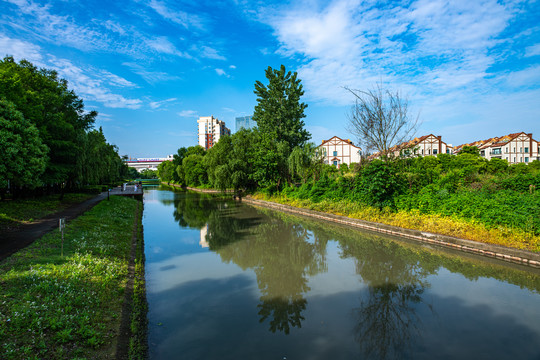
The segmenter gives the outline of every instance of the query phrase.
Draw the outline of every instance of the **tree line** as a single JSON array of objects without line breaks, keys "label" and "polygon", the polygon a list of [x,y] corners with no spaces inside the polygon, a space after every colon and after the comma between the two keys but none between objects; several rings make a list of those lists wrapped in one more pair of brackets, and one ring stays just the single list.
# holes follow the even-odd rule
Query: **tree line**
[{"label": "tree line", "polygon": [[22,60],[18,63],[9,55],[0,62],[0,153],[2,157],[0,164],[0,198],[10,192],[15,198],[20,194],[36,194],[59,192],[80,188],[86,185],[114,183],[127,175],[129,170],[118,153],[118,148],[108,143],[101,128],[97,129],[92,128],[98,113],[94,111],[85,111],[83,100],[68,88],[68,82],[58,76],[56,71],[43,68],[38,68],[28,61]]},{"label": "tree line", "polygon": [[188,186],[205,186],[218,189],[253,190],[263,188],[272,191],[280,189],[285,185],[299,180],[300,177],[313,175],[317,177],[322,167],[322,157],[316,153],[316,145],[307,141],[312,137],[304,127],[304,111],[308,105],[299,100],[304,93],[301,81],[295,72],[287,71],[283,65],[279,69],[267,68],[265,73],[268,81],[268,86],[259,81],[255,83],[255,93],[257,97],[257,105],[252,119],[258,123],[256,129],[243,129],[230,136],[221,137],[218,143],[207,151],[199,146],[178,149],[172,161],[164,162],[158,167],[158,175],[162,181],[171,182]]},{"label": "tree line", "polygon": [[528,164],[509,165],[507,161],[499,159],[486,160],[480,156],[477,148],[465,147],[457,156],[445,154],[425,157],[391,158],[389,148],[413,135],[419,119],[408,116],[406,102],[399,93],[384,92],[380,86],[373,92],[352,91],[358,99],[352,109],[350,124],[356,134],[364,137],[365,146],[381,153],[381,159],[336,167],[324,164],[322,155],[315,144],[308,142],[311,136],[304,128],[304,111],[307,106],[300,99],[304,92],[296,73],[287,72],[282,65],[279,71],[270,67],[266,70],[267,86],[257,80],[255,87],[257,102],[253,117],[257,124],[255,129],[243,129],[230,136],[222,137],[215,146],[206,151],[200,146],[179,149],[172,162],[163,162],[158,169],[158,176],[164,181],[190,186],[266,192],[292,199],[307,200],[316,203],[323,201],[344,201],[385,212],[411,211],[476,220],[490,227],[502,225],[523,230],[536,235],[540,234],[540,192],[540,160]]}]

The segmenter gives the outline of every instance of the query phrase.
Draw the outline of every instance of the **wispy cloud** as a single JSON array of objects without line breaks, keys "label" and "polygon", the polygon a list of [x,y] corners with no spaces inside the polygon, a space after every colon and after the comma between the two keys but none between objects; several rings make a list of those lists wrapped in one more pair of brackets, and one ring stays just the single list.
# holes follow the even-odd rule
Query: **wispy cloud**
[{"label": "wispy cloud", "polygon": [[199,49],[195,48],[195,51],[197,51],[198,55],[205,58],[219,60],[226,60],[226,57],[225,57],[220,54],[219,54],[217,50],[208,46],[201,46]]},{"label": "wispy cloud", "polygon": [[176,75],[172,75],[164,72],[158,71],[149,70],[149,67],[144,66],[140,64],[132,62],[124,62],[122,65],[126,66],[132,70],[135,73],[142,77],[146,81],[151,84],[154,84],[159,82],[168,81],[178,80],[181,78]]},{"label": "wispy cloud", "polygon": [[402,88],[416,88],[415,92],[433,91],[437,92],[454,91],[482,82],[497,59],[489,51],[501,42],[499,37],[517,11],[509,4],[503,5],[494,0],[475,2],[464,0],[449,1],[443,0],[417,0],[406,7],[400,3],[380,3],[342,0],[313,6],[313,2],[303,3],[295,7],[271,7],[259,9],[259,20],[272,26],[280,46],[278,52],[286,56],[299,58],[298,72],[304,83],[307,96],[313,100],[339,104],[348,104],[352,100],[343,94],[343,85],[359,88],[369,88],[379,81],[387,82]]},{"label": "wispy cloud", "polygon": [[[108,83],[112,74],[105,72],[88,69],[84,70],[65,59],[60,59],[50,56],[50,63],[55,65],[52,67],[58,72],[60,76],[68,80],[70,85],[75,91],[80,96],[86,100],[101,102],[104,106],[112,108],[120,108],[137,109],[141,107],[142,101],[138,99],[130,99],[118,94],[114,93],[103,84]],[[122,78],[114,76],[119,79]]]},{"label": "wispy cloud", "polygon": [[528,57],[536,56],[540,56],[540,43],[527,47],[525,50],[525,56]]},{"label": "wispy cloud", "polygon": [[10,38],[1,34],[0,35],[0,48],[2,52],[0,55],[2,57],[6,55],[10,55],[17,59],[25,59],[32,62],[38,66],[42,66],[43,62],[42,49],[37,45],[28,42]]},{"label": "wispy cloud", "polygon": [[177,115],[181,117],[188,117],[192,118],[194,117],[198,117],[198,112],[194,110],[184,110],[177,113]]},{"label": "wispy cloud", "polygon": [[149,105],[152,109],[156,109],[160,108],[164,105],[168,103],[173,102],[177,100],[177,98],[170,98],[168,99],[162,100],[160,101],[150,102]]},{"label": "wispy cloud", "polygon": [[195,28],[200,30],[204,30],[204,23],[203,19],[199,16],[195,14],[186,12],[181,10],[174,9],[171,5],[164,1],[151,0],[147,5],[151,8],[157,13],[165,19],[177,24],[181,25],[187,29],[190,28]]},{"label": "wispy cloud", "polygon": [[219,76],[224,76],[228,78],[230,77],[230,75],[226,73],[226,71],[222,69],[218,68],[216,68],[215,71]]},{"label": "wispy cloud", "polygon": [[146,42],[149,48],[159,53],[165,54],[174,55],[187,58],[192,58],[189,54],[179,51],[174,44],[170,42],[169,38],[162,36],[156,37],[151,39],[147,39]]}]

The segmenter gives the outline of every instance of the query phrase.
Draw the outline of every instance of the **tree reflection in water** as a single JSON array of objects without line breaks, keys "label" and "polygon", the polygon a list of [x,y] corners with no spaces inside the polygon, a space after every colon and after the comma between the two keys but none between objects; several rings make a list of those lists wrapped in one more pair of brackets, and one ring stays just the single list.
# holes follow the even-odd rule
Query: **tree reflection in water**
[{"label": "tree reflection in water", "polygon": [[416,312],[418,306],[424,304],[431,310],[431,305],[426,304],[421,296],[429,285],[425,278],[437,270],[422,262],[422,258],[418,253],[390,241],[380,240],[378,241],[364,241],[348,242],[342,245],[344,257],[354,256],[356,263],[356,271],[368,286],[367,292],[360,302],[360,307],[352,311],[358,321],[354,329],[356,340],[359,344],[362,352],[366,358],[380,359],[399,358],[410,352],[413,342],[421,341],[420,319]]},{"label": "tree reflection in water", "polygon": [[[258,314],[261,322],[269,321],[269,330],[273,332],[278,331],[289,335],[291,328],[300,328],[303,318],[302,313],[306,308],[307,302],[303,295],[310,289],[307,283],[310,276],[326,271],[325,252],[326,247],[320,243],[319,239],[315,238],[301,225],[286,223],[274,217],[266,217],[260,212],[256,212],[265,218],[260,225],[250,229],[250,236],[245,237],[244,241],[231,243],[226,246],[222,246],[216,251],[224,261],[232,261],[243,269],[253,269],[257,277],[257,283],[261,294]],[[209,230],[216,225],[209,221]]]}]

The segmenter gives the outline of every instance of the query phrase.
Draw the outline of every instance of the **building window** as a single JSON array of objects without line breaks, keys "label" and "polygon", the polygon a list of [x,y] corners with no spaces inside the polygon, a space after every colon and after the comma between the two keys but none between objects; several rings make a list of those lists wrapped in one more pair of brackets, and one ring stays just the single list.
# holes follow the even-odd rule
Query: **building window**
[{"label": "building window", "polygon": [[525,147],[525,153],[528,153],[529,152],[529,148],[527,147]]},{"label": "building window", "polygon": [[333,151],[333,156],[337,156],[337,151]]},{"label": "building window", "polygon": [[529,157],[525,157],[525,163],[528,163],[529,161]]},{"label": "building window", "polygon": [[523,148],[521,146],[520,148],[520,153],[524,152],[523,151]]},{"label": "building window", "polygon": [[508,153],[508,147],[505,147],[505,153]]},{"label": "building window", "polygon": [[333,161],[333,165],[337,166],[338,165],[338,161]]},{"label": "building window", "polygon": [[433,155],[436,155],[437,153],[437,149],[434,149],[433,151]]}]

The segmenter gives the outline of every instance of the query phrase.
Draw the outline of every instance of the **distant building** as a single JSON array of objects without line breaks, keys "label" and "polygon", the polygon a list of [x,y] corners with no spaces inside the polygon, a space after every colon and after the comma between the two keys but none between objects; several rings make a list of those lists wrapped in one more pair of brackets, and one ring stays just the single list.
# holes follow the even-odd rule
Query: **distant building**
[{"label": "distant building", "polygon": [[222,136],[231,134],[231,131],[225,126],[225,122],[211,116],[206,117],[201,117],[197,120],[198,124],[198,141],[199,145],[206,149],[206,150],[214,146],[219,140]]},{"label": "distant building", "polygon": [[345,164],[349,165],[352,163],[359,163],[362,155],[362,148],[355,146],[349,139],[345,140],[335,136],[328,140],[323,140],[321,145],[319,147],[322,151],[324,158],[323,163],[333,165],[339,168],[341,164]]},{"label": "distant building", "polygon": [[238,131],[242,128],[248,129],[253,128],[257,126],[257,124],[253,119],[252,121],[252,116],[246,116],[242,117],[237,117],[235,118],[236,122],[236,131]]},{"label": "distant building", "polygon": [[428,156],[435,156],[442,153],[451,154],[453,153],[453,146],[444,142],[441,137],[430,134],[419,137],[416,137],[409,141],[395,146],[390,149],[390,151],[395,157]]},{"label": "distant building", "polygon": [[519,132],[499,137],[495,137],[485,140],[481,140],[466,144],[463,144],[455,147],[454,152],[459,153],[464,146],[476,146],[480,151],[480,155],[488,160],[495,158],[507,160],[509,164],[524,163],[528,163],[535,160],[540,160],[540,143],[532,138],[532,133]]},{"label": "distant building", "polygon": [[130,167],[135,168],[138,172],[142,172],[144,170],[157,170],[157,167],[164,161],[173,161],[173,156],[172,154],[164,158],[139,158],[126,160],[125,163]]}]

